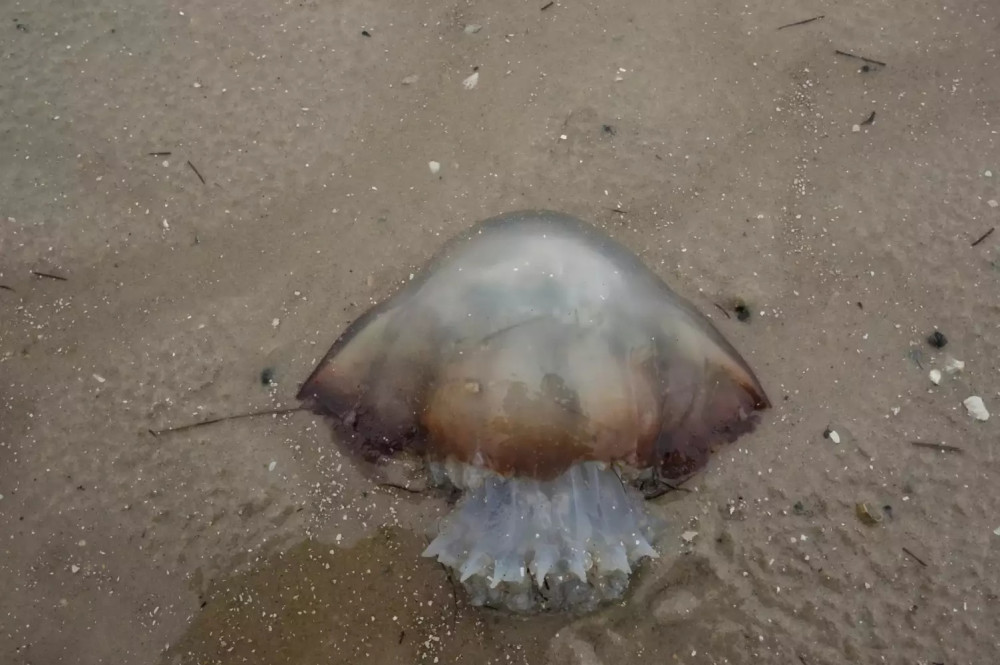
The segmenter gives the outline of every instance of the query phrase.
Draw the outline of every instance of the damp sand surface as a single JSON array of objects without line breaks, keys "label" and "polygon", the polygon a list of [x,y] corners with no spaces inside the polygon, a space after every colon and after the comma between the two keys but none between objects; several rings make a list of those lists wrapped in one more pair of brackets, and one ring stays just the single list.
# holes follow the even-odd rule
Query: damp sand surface
[{"label": "damp sand surface", "polygon": [[[447,2],[171,2],[96,0],[86,3],[4,2],[0,20],[0,662],[7,664],[290,663],[505,663],[611,665],[623,662],[977,664],[994,660],[1000,634],[1000,304],[1000,224],[999,5],[995,2],[825,1]],[[658,544],[662,557],[639,570],[626,602],[585,618],[516,619],[470,607],[437,564],[418,556],[450,498],[424,488],[418,463],[376,468],[346,455],[323,420],[297,411],[156,435],[154,431],[227,415],[295,406],[295,390],[344,327],[411,277],[445,240],[496,213],[553,208],[592,222],[626,246],[713,320],[753,367],[775,404],[756,431],[723,450],[685,487],[648,504],[672,526]],[[972,418],[963,402],[980,396],[990,419]],[[937,329],[948,339],[941,349],[926,340]]]}]

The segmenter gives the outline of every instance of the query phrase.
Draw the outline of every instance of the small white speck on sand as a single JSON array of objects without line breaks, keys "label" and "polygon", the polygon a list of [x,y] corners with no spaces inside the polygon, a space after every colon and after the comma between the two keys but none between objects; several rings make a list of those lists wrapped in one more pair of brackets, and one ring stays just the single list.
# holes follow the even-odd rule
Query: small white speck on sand
[{"label": "small white speck on sand", "polygon": [[839,444],[841,442],[841,438],[838,432],[834,430],[830,430],[828,434],[829,439],[835,444]]},{"label": "small white speck on sand", "polygon": [[482,25],[476,24],[469,24],[465,26],[464,31],[467,34],[476,34],[482,29]]},{"label": "small white speck on sand", "polygon": [[106,382],[106,379],[102,376],[96,373],[92,374],[92,376],[98,383],[102,383],[102,384]]},{"label": "small white speck on sand", "polygon": [[79,572],[80,568],[78,565],[73,564],[70,569],[73,574],[75,574]]},{"label": "small white speck on sand", "polygon": [[932,369],[929,373],[929,377],[931,382],[936,385],[939,385],[942,377],[941,371],[937,369]]},{"label": "small white speck on sand", "polygon": [[278,318],[274,318],[271,323],[272,327],[277,328],[280,324],[280,319]]},{"label": "small white speck on sand", "polygon": [[431,173],[435,175],[440,172],[441,168],[441,164],[436,161],[429,161],[428,166]]},{"label": "small white speck on sand", "polygon": [[854,124],[852,127],[852,132],[857,133],[861,131],[861,128],[859,124]]},{"label": "small white speck on sand", "polygon": [[418,75],[413,74],[407,76],[402,79],[402,85],[411,85],[416,83],[419,79]]},{"label": "small white speck on sand", "polygon": [[698,531],[686,531],[681,534],[681,538],[687,543],[691,543],[698,535]]},{"label": "small white speck on sand", "polygon": [[997,200],[993,199],[987,200],[987,204],[992,208],[997,208],[1000,204]]},{"label": "small white speck on sand", "polygon": [[269,464],[268,466],[268,470],[269,472],[273,471],[276,467],[277,462],[272,460]]},{"label": "small white speck on sand", "polygon": [[475,88],[478,84],[479,78],[479,72],[474,72],[473,74],[465,78],[462,82],[463,87],[467,90],[471,90]]}]

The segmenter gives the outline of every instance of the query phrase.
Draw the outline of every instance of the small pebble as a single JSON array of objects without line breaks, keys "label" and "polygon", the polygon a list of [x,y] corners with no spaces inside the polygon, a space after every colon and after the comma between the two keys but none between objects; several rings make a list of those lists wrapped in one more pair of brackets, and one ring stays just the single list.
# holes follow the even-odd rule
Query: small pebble
[{"label": "small pebble", "polygon": [[960,372],[964,370],[965,362],[951,357],[946,359],[945,366],[945,370],[948,374],[952,374]]},{"label": "small pebble", "polygon": [[927,342],[933,347],[939,349],[943,348],[948,342],[948,341],[945,335],[938,331],[935,331],[927,337]]},{"label": "small pebble", "polygon": [[428,166],[431,173],[436,175],[440,171],[441,167],[440,163],[436,161],[429,161]]},{"label": "small pebble", "polygon": [[276,467],[276,461],[271,461],[269,465],[268,466],[268,470],[269,472],[273,471]]},{"label": "small pebble", "polygon": [[402,85],[412,85],[418,81],[418,76],[416,74],[407,76],[402,79]]},{"label": "small pebble", "polygon": [[280,319],[278,318],[274,318],[271,323],[272,327],[277,328],[280,324]]},{"label": "small pebble", "polygon": [[693,531],[686,531],[681,534],[681,537],[685,542],[690,543],[696,538],[699,532]]},{"label": "small pebble", "polygon": [[942,376],[941,371],[937,369],[932,369],[929,373],[929,377],[932,383],[939,386]]},{"label": "small pebble", "polygon": [[983,175],[986,177],[992,177],[993,174],[991,170],[986,170]]},{"label": "small pebble", "polygon": [[854,124],[852,127],[852,132],[856,133],[861,131],[861,128],[859,124]]},{"label": "small pebble", "polygon": [[828,435],[830,440],[835,444],[838,444],[842,441],[838,432],[834,430],[830,430]]},{"label": "small pebble", "polygon": [[75,574],[79,572],[80,568],[79,566],[74,564],[75,565],[71,565],[71,571],[74,575]]},{"label": "small pebble", "polygon": [[106,379],[100,375],[95,373],[96,374],[92,374],[92,376],[98,383],[102,383],[102,384],[106,382]]},{"label": "small pebble", "polygon": [[1000,204],[997,200],[993,199],[987,200],[987,204],[992,208],[997,208]]},{"label": "small pebble", "polygon": [[482,25],[476,24],[470,24],[465,26],[464,31],[467,34],[476,34],[482,29]]},{"label": "small pebble", "polygon": [[990,415],[981,397],[977,396],[970,396],[963,401],[963,404],[966,408],[969,414],[977,420],[982,421],[986,421],[989,419]]},{"label": "small pebble", "polygon": [[477,87],[479,78],[479,72],[477,71],[463,80],[462,83],[463,87],[467,90],[471,90]]}]

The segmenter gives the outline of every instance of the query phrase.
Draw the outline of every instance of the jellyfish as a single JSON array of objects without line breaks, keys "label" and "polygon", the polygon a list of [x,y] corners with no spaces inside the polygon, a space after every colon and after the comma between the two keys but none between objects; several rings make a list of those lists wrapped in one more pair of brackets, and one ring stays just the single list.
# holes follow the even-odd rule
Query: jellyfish
[{"label": "jellyfish", "polygon": [[713,449],[750,431],[770,404],[762,386],[740,354],[693,305],[676,294],[634,254],[587,223],[557,212],[526,210],[487,219],[445,245],[426,268],[391,297],[371,308],[346,329],[301,387],[298,397],[316,412],[333,417],[354,449],[381,460],[401,453],[420,456],[434,485],[462,492],[453,509],[443,519],[423,555],[438,560],[463,585],[472,604],[525,613],[568,611],[582,614],[623,597],[640,563],[658,556],[654,544],[667,526],[649,512],[638,486],[649,481],[678,482],[701,470]]}]

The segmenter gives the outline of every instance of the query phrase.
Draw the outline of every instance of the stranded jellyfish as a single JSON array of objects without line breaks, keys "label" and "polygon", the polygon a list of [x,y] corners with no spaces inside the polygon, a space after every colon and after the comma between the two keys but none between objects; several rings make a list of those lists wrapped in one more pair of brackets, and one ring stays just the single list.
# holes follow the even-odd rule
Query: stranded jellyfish
[{"label": "stranded jellyfish", "polygon": [[584,222],[554,212],[521,212],[488,219],[446,245],[429,266],[392,297],[368,311],[342,334],[302,387],[298,397],[319,412],[335,416],[365,452],[382,457],[405,451],[422,455],[434,483],[463,492],[423,554],[444,564],[463,584],[474,604],[527,612],[552,610],[587,611],[625,594],[632,571],[641,560],[658,556],[652,545],[662,526],[648,514],[636,484],[650,480],[678,481],[703,467],[713,446],[734,439],[754,426],[754,412],[769,407],[767,396],[749,366],[704,316],[667,286],[633,254]]}]

